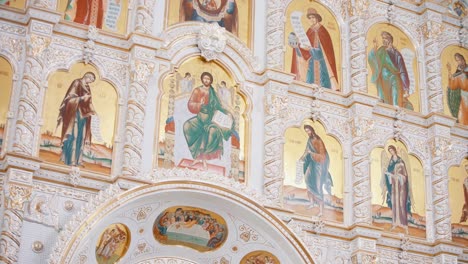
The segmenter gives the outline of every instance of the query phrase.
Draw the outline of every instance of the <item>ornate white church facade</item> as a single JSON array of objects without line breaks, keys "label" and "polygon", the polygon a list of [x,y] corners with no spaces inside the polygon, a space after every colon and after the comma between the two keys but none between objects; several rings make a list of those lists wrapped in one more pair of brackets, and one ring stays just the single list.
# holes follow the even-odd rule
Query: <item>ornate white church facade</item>
[{"label": "ornate white church facade", "polygon": [[467,1],[433,0],[256,0],[180,0],[60,1],[56,0],[0,1],[0,239],[0,263],[82,263],[234,264],[365,263],[468,263],[468,65],[468,5]]}]

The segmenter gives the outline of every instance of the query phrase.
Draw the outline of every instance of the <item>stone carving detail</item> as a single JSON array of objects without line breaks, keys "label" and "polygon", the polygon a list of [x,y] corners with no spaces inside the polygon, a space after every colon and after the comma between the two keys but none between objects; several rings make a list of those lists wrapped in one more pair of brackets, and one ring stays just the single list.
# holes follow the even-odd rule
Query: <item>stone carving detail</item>
[{"label": "stone carving detail", "polygon": [[132,255],[133,258],[139,257],[139,256],[153,252],[153,248],[152,248],[150,243],[143,239],[142,239],[137,242],[137,246],[133,254]]},{"label": "stone carving detail", "polygon": [[30,184],[32,181],[32,173],[10,168],[8,172],[8,180],[5,185],[4,189],[5,193],[4,201],[5,209],[4,207],[2,230],[0,237],[0,256],[2,256],[13,263],[17,262],[20,245],[23,222],[25,204],[29,201],[32,191],[32,187]]},{"label": "stone carving detail", "polygon": [[468,16],[466,16],[461,22],[461,26],[459,30],[459,41],[460,45],[464,47],[464,48],[468,48]]},{"label": "stone carving detail", "polygon": [[285,119],[288,113],[288,97],[284,94],[288,91],[286,85],[270,82],[265,89],[265,95],[266,99],[265,104],[265,138],[264,179],[264,192],[265,194],[272,204],[280,204],[280,191],[282,186],[283,172],[283,164],[281,158],[282,146],[281,144],[283,139],[280,135],[284,130]]},{"label": "stone carving detail", "polygon": [[16,61],[21,62],[23,61],[23,54],[25,46],[25,40],[23,39],[19,39],[8,37],[4,35],[1,35],[0,42],[1,47],[0,50],[5,50],[13,55]]},{"label": "stone carving detail", "polygon": [[11,263],[17,263],[18,256],[20,243],[21,239],[21,231],[23,223],[21,213],[15,212],[12,210],[5,210],[3,216],[2,233],[0,237],[0,256],[2,256]]},{"label": "stone carving detail", "polygon": [[30,43],[27,47],[27,53],[22,85],[18,105],[14,144],[13,145],[13,151],[19,153],[30,156],[36,155],[37,147],[35,143],[38,142],[38,112],[41,95],[41,89],[39,85],[42,81],[37,79],[42,76],[43,66],[40,57],[43,52],[49,47],[51,40],[49,37],[31,34],[30,39]]},{"label": "stone carving detail", "polygon": [[28,186],[9,184],[9,185],[6,191],[6,197],[7,205],[6,207],[14,210],[23,211],[24,206],[25,202],[29,201],[30,196],[32,191],[32,188]]},{"label": "stone carving detail", "polygon": [[137,262],[136,264],[199,264],[196,262],[190,261],[185,259],[174,257],[156,257],[154,258]]},{"label": "stone carving detail", "polygon": [[87,64],[92,61],[95,52],[96,44],[95,46],[95,41],[97,38],[99,33],[97,28],[95,26],[91,25],[88,29],[88,33],[87,35],[88,39],[85,43],[83,47],[83,59],[85,63],[86,64]]},{"label": "stone carving detail", "polygon": [[250,240],[255,241],[259,240],[258,239],[258,233],[249,226],[245,224],[243,224],[239,227],[240,235],[240,239],[241,239],[245,242],[249,242]]},{"label": "stone carving detail", "polygon": [[34,6],[42,8],[50,9],[54,9],[55,5],[56,5],[56,1],[54,0],[34,0]]},{"label": "stone carving detail", "polygon": [[[350,19],[350,30],[349,34],[350,48],[350,63],[351,85],[352,91],[367,92],[367,81],[366,64],[367,58],[365,44],[365,34],[363,30],[362,30],[365,26],[365,11],[360,9],[363,8],[367,8],[368,4],[368,0],[357,0],[355,1],[361,4],[361,8],[357,6],[353,6],[353,8],[358,10],[352,11],[353,15]],[[350,3],[353,1],[349,1]]]},{"label": "stone carving detail", "polygon": [[44,247],[43,243],[40,241],[34,241],[32,245],[32,250],[36,253],[41,253],[43,251]]},{"label": "stone carving detail", "polygon": [[137,4],[136,13],[136,24],[135,31],[140,33],[147,34],[151,34],[152,32],[152,28],[154,20],[153,10],[155,4],[155,0],[139,0]]},{"label": "stone carving detail", "polygon": [[363,253],[358,253],[354,255],[353,255],[351,259],[351,263],[354,264],[373,264],[377,263],[377,256],[375,255]]},{"label": "stone carving detail", "polygon": [[426,72],[426,78],[429,112],[443,112],[443,93],[441,88],[440,90],[441,78],[440,46],[440,42],[439,38],[442,34],[444,30],[444,27],[442,23],[442,16],[430,13],[427,16],[427,21],[420,27],[419,32],[424,38],[424,45]]},{"label": "stone carving detail", "polygon": [[59,230],[59,221],[58,202],[57,195],[49,196],[43,195],[39,195],[35,193],[28,204],[24,217],[24,219],[42,224],[53,227],[57,230]]},{"label": "stone carving detail", "polygon": [[266,198],[253,189],[244,184],[234,180],[233,178],[225,177],[221,175],[211,172],[207,171],[197,171],[185,168],[185,169],[176,168],[168,169],[157,168],[152,173],[141,176],[141,180],[147,180],[154,183],[158,183],[166,181],[182,180],[189,181],[196,181],[210,184],[214,184],[221,187],[221,186],[231,190],[235,190],[236,192],[249,198],[255,201],[260,204],[266,204]]},{"label": "stone carving detail", "polygon": [[371,221],[371,214],[370,210],[371,206],[370,182],[369,173],[369,155],[368,157],[369,149],[369,135],[374,129],[374,122],[372,119],[361,117],[356,117],[351,120],[352,133],[353,137],[352,142],[353,181],[353,187],[354,191],[353,200],[353,218],[356,223],[365,223],[369,224]]},{"label": "stone carving detail", "polygon": [[[97,197],[92,197],[86,204],[82,206],[80,211],[77,214],[73,215],[72,219],[67,223],[59,234],[55,245],[51,252],[48,261],[49,264],[57,264],[65,262],[61,258],[63,253],[66,249],[71,238],[75,231],[83,224],[83,230],[89,228],[89,223],[85,223],[84,220],[92,214],[96,212],[96,208],[97,208],[110,199],[116,196],[122,192],[122,191],[118,185],[110,185],[109,188],[98,193]],[[67,256],[70,258],[73,256]],[[85,231],[82,233],[86,233]]]},{"label": "stone carving detail", "polygon": [[221,27],[216,23],[204,23],[200,30],[198,38],[198,46],[201,52],[201,55],[208,61],[212,60],[217,59],[224,50],[225,49],[227,40],[225,28]]},{"label": "stone carving detail", "polygon": [[124,175],[131,175],[135,176],[141,169],[142,149],[143,135],[146,104],[148,91],[148,81],[152,74],[155,68],[154,63],[139,60],[135,60],[132,66],[132,76],[128,96],[128,104],[126,124],[123,167],[122,171]]},{"label": "stone carving detail", "polygon": [[451,239],[451,221],[449,211],[448,182],[448,178],[446,174],[448,169],[447,166],[447,153],[450,153],[452,147],[451,143],[448,139],[441,137],[434,137],[429,143],[430,151],[432,155],[432,186],[433,200],[432,204],[434,209],[434,216],[435,238],[436,240],[443,239]]},{"label": "stone carving detail", "polygon": [[312,101],[310,105],[311,118],[315,121],[317,121],[319,118],[321,114],[321,108],[320,99],[323,92],[323,88],[317,85],[314,85],[312,91]]},{"label": "stone carving detail", "polygon": [[70,171],[69,174],[70,179],[70,183],[75,187],[79,184],[81,180],[81,176],[80,169],[79,167],[73,166]]},{"label": "stone carving detail", "polygon": [[394,129],[394,138],[397,142],[398,141],[401,139],[403,131],[403,120],[401,120],[405,117],[405,113],[404,109],[397,107],[395,114],[393,127]]}]

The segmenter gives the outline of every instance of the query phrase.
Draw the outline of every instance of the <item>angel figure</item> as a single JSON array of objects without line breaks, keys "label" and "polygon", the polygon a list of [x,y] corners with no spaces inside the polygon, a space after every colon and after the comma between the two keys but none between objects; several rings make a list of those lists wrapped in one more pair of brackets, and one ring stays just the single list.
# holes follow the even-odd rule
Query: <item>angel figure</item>
[{"label": "angel figure", "polygon": [[186,93],[191,93],[191,92],[193,88],[194,80],[190,72],[186,72],[183,78],[179,73],[177,73],[176,78],[178,82],[178,91],[183,94]]},{"label": "angel figure", "polygon": [[407,153],[400,150],[400,156],[394,145],[390,145],[388,147],[389,157],[384,149],[381,154],[382,166],[381,164],[382,172],[382,177],[381,181],[382,195],[383,200],[392,211],[392,224],[391,231],[397,227],[402,227],[408,235],[408,215],[412,215],[411,211],[412,203],[411,181],[409,172],[410,170],[410,165]]},{"label": "angel figure", "polygon": [[447,94],[447,99],[450,111],[453,117],[457,118],[458,122],[463,125],[468,125],[468,66],[465,59],[463,55],[459,53],[455,53],[454,58],[457,63],[456,71],[452,74],[452,67],[450,63],[447,63],[448,77],[449,75]]}]

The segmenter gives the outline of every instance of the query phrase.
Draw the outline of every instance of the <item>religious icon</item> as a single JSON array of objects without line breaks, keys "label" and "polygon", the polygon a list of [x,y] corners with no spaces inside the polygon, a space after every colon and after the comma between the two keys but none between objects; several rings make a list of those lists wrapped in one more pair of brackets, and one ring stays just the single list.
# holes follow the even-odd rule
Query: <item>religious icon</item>
[{"label": "religious icon", "polygon": [[224,219],[216,213],[195,207],[178,206],[166,209],[158,216],[154,223],[153,229],[153,233],[156,240],[163,244],[174,245],[173,244],[187,246],[202,252],[211,251],[221,247],[228,235],[228,231],[226,223]]},{"label": "religious icon", "polygon": [[391,231],[398,227],[402,227],[407,235],[408,233],[408,217],[412,215],[411,211],[413,198],[412,197],[412,190],[410,170],[409,168],[410,164],[406,151],[398,151],[394,145],[389,145],[387,149],[390,154],[389,156],[386,151],[382,151],[381,156],[382,172],[383,172],[381,181],[382,197],[387,205],[392,210],[392,222]]},{"label": "religious icon", "polygon": [[188,107],[190,112],[195,115],[185,122],[183,126],[183,130],[186,141],[192,155],[193,161],[189,166],[193,168],[196,164],[201,163],[205,171],[207,168],[207,160],[220,159],[223,154],[223,141],[227,141],[232,135],[234,126],[232,114],[223,108],[220,100],[212,85],[213,81],[213,76],[207,72],[203,72],[201,76],[202,85],[193,90],[188,103]]},{"label": "religious icon", "polygon": [[414,92],[414,83],[411,82],[410,78],[413,74],[411,65],[414,54],[410,49],[404,48],[401,53],[394,44],[394,36],[390,33],[386,31],[381,31],[380,36],[383,44],[379,47],[378,38],[374,37],[373,42],[373,46],[368,55],[368,60],[372,73],[371,82],[377,87],[378,96],[382,102],[411,110],[415,109],[413,105],[407,98]]},{"label": "religious icon", "polygon": [[285,132],[286,142],[284,149],[285,165],[285,179],[283,185],[283,199],[285,208],[294,210],[297,213],[319,217],[323,217],[328,220],[336,220],[340,221],[342,218],[342,185],[341,174],[342,164],[341,149],[336,141],[330,137],[324,134],[324,128],[312,122],[306,122],[301,130],[292,127]]},{"label": "religious icon", "polygon": [[61,136],[62,148],[61,161],[67,165],[76,166],[82,165],[83,150],[85,145],[91,145],[91,122],[92,116],[96,115],[92,102],[91,89],[89,84],[95,81],[96,77],[94,73],[90,72],[86,72],[82,78],[74,80],[68,89],[60,106],[58,119],[57,120],[57,128],[61,125],[62,129]]},{"label": "religious icon", "polygon": [[6,125],[7,119],[7,114],[10,103],[12,89],[13,77],[13,69],[11,65],[7,60],[0,56],[0,115],[0,152],[1,152],[4,139]]},{"label": "religious icon", "polygon": [[467,13],[468,4],[468,0],[454,0],[456,1],[452,1],[452,3],[448,6],[451,13],[459,17],[465,17]]},{"label": "religious icon", "polygon": [[180,17],[180,21],[196,21],[212,23],[218,23],[219,26],[224,27],[228,31],[234,34],[234,35],[238,35],[238,9],[237,5],[236,0],[181,0]]},{"label": "religious icon", "polygon": [[322,23],[322,15],[314,8],[309,7],[306,14],[310,26],[305,33],[301,22],[302,12],[294,11],[290,16],[291,22],[294,32],[291,32],[288,37],[288,44],[293,50],[292,56],[291,73],[296,75],[295,79],[307,83],[313,83],[325,88],[331,89],[336,91],[340,90],[338,80],[338,74],[336,64],[334,48],[332,39],[328,30]]},{"label": "religious icon", "polygon": [[109,174],[112,165],[113,139],[117,107],[117,94],[114,88],[108,83],[99,79],[93,67],[80,63],[73,66],[70,72],[57,72],[51,75],[45,101],[44,118],[44,124],[41,129],[41,139],[39,155],[44,161],[72,166]]},{"label": "religious icon", "polygon": [[452,239],[454,242],[468,246],[468,158],[465,158],[459,166],[455,166],[450,168],[448,172],[449,180],[449,191],[451,214],[451,225]]},{"label": "religious icon", "polygon": [[[409,155],[405,147],[402,142],[390,140],[385,146],[385,148],[376,148],[370,153],[371,166],[370,170],[372,177],[371,185],[372,195],[372,212],[373,224],[388,231],[407,234],[420,237],[426,237],[425,196],[425,179],[421,162],[414,155]],[[418,188],[414,188],[414,182],[418,182]]]},{"label": "religious icon", "polygon": [[127,227],[124,224],[119,223],[113,224],[106,228],[101,234],[98,240],[95,251],[98,264],[109,264],[116,263],[119,259],[123,257],[128,249],[130,242],[130,234]]},{"label": "religious icon", "polygon": [[454,53],[454,59],[457,63],[455,72],[452,73],[452,66],[450,62],[447,63],[448,78],[447,93],[447,101],[451,115],[456,118],[459,123],[463,125],[468,125],[468,66],[465,59],[463,55],[459,53]]},{"label": "religious icon", "polygon": [[243,182],[245,178],[244,173],[243,135],[245,127],[245,120],[242,114],[245,108],[245,103],[239,93],[238,86],[234,83],[228,72],[220,68],[214,63],[209,63],[196,58],[182,65],[180,69],[176,69],[164,82],[165,91],[162,98],[161,113],[161,121],[166,120],[159,124],[163,130],[160,135],[160,151],[158,159],[165,168],[174,167],[213,172]]},{"label": "religious icon", "polygon": [[124,33],[126,28],[127,4],[127,0],[66,0],[61,0],[59,8],[66,4],[64,18],[66,20],[85,25],[94,26],[99,29],[109,30],[113,32]]}]

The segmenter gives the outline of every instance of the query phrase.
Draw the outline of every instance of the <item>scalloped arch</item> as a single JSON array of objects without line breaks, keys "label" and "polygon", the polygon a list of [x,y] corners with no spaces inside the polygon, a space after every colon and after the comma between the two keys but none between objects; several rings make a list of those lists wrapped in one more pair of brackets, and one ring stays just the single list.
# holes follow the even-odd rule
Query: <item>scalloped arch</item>
[{"label": "scalloped arch", "polygon": [[[65,227],[65,231],[58,240],[56,245],[49,259],[49,263],[72,263],[83,249],[93,252],[94,247],[90,249],[86,246],[90,241],[94,241],[92,237],[99,227],[107,224],[106,219],[116,221],[115,216],[131,210],[132,206],[140,202],[155,201],[166,199],[170,196],[173,202],[177,203],[180,197],[193,197],[202,201],[206,201],[205,206],[212,207],[230,205],[229,215],[242,215],[243,220],[253,226],[257,226],[257,231],[260,226],[264,226],[263,232],[259,232],[269,241],[277,241],[270,244],[280,251],[282,258],[293,262],[289,263],[315,263],[302,243],[282,221],[254,200],[229,188],[222,188],[216,183],[200,182],[201,177],[196,181],[164,180],[154,184],[141,186],[122,193],[115,184],[108,190],[101,192],[95,201],[91,201],[79,212],[72,218],[71,223]],[[164,257],[158,255],[163,253],[159,250],[152,255],[145,255],[145,259]],[[133,252],[137,247],[136,243],[131,243],[128,253]],[[121,261],[128,261],[131,254],[127,254]],[[188,256],[192,257],[192,250],[183,253]],[[172,171],[171,177],[177,176],[176,171]],[[154,218],[146,221],[152,225]],[[181,198],[182,203],[188,203]],[[156,208],[153,214],[157,213]],[[233,241],[237,241],[235,237]]]},{"label": "scalloped arch", "polygon": [[[187,23],[173,25],[162,34],[167,37],[167,41],[164,45],[166,49],[161,55],[169,55],[172,65],[179,65],[189,57],[200,55],[200,51],[197,46],[198,34],[202,24],[193,22],[185,22]],[[231,34],[227,32],[227,43],[223,53],[221,55],[217,61],[230,71],[238,82],[247,81],[253,81],[259,78],[258,73],[260,69],[256,62],[255,57],[250,53],[250,49],[243,43]]]},{"label": "scalloped arch", "polygon": [[[120,82],[111,76],[110,76],[104,71],[105,67],[100,60],[95,59],[88,64],[94,67],[98,73],[101,80],[108,82],[114,88],[117,93],[118,98],[124,98],[127,92],[122,88],[125,84],[120,84]],[[82,59],[82,55],[75,55],[68,60],[64,63],[59,63],[50,65],[44,72],[43,80],[47,83],[52,74],[56,72],[56,71],[60,71],[69,72],[72,66],[79,63],[84,63]]]}]

